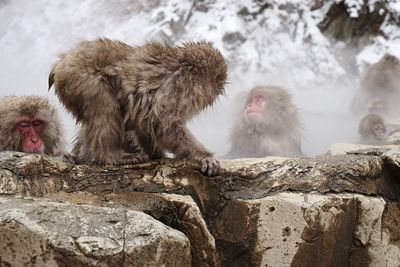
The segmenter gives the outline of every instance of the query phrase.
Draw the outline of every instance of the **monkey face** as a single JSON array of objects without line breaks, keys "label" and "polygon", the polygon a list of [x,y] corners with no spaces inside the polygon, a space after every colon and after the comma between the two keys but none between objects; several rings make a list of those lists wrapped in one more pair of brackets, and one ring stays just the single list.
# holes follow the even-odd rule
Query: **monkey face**
[{"label": "monkey face", "polygon": [[371,129],[372,133],[377,140],[382,140],[384,138],[385,130],[384,126],[381,124],[376,124],[371,127]]},{"label": "monkey face", "polygon": [[41,133],[42,133],[45,127],[44,121],[36,117],[24,116],[23,115],[15,125],[16,132],[20,135],[22,151],[29,153],[44,153],[44,143],[41,137]]},{"label": "monkey face", "polygon": [[265,108],[266,99],[264,95],[260,94],[256,94],[249,97],[244,112],[246,117],[250,119],[255,118],[261,118],[263,112]]}]

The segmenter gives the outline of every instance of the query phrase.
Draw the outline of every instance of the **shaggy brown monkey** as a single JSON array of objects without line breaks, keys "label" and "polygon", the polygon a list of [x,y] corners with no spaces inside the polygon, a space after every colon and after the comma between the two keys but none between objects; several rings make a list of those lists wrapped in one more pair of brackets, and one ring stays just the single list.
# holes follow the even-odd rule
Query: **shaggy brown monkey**
[{"label": "shaggy brown monkey", "polygon": [[287,91],[280,87],[276,86],[256,86],[247,95],[245,102],[231,132],[231,149],[226,158],[260,157],[273,156],[298,156],[303,154],[301,150],[301,139],[300,126],[297,109],[293,103],[291,97]]},{"label": "shaggy brown monkey", "polygon": [[51,156],[60,155],[64,150],[63,132],[60,125],[56,109],[45,98],[38,96],[7,96],[0,98],[0,151],[19,151],[21,152],[46,154]]},{"label": "shaggy brown monkey", "polygon": [[361,140],[360,141],[361,144],[380,145],[384,144],[385,130],[386,132],[384,119],[379,115],[375,114],[368,114],[360,121],[359,126],[359,132]]},{"label": "shaggy brown monkey", "polygon": [[389,115],[398,116],[400,112],[398,101],[400,97],[400,60],[396,57],[386,53],[378,62],[368,67],[362,77],[361,82],[361,90],[355,98],[353,102],[353,108],[356,113],[374,113],[382,115]]},{"label": "shaggy brown monkey", "polygon": [[172,47],[153,42],[140,46],[130,46],[122,42],[105,39],[99,39],[95,41],[85,41],[67,53],[60,56],[49,76],[49,89],[54,82],[57,96],[81,125],[73,151],[78,162],[96,164],[130,164],[163,157],[165,152],[172,152],[177,159],[193,159],[201,162],[203,172],[209,175],[218,174],[219,163],[210,152],[198,142],[185,126],[187,121],[214,102],[219,95],[223,93],[227,74],[227,69],[223,56],[207,42],[187,43],[179,47]]}]

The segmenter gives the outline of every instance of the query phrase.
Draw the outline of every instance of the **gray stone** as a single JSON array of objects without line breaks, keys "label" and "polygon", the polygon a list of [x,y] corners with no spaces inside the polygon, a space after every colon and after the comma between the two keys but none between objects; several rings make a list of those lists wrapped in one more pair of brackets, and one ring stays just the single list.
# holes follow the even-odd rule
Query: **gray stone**
[{"label": "gray stone", "polygon": [[[323,195],[317,194],[279,193],[275,195],[253,200],[232,200],[219,215],[219,234],[224,240],[225,244],[231,243],[231,247],[236,250],[222,250],[223,266],[396,266],[396,262],[400,262],[400,249],[397,243],[390,237],[399,232],[391,230],[383,223],[384,218],[398,218],[400,205],[391,203],[394,207],[390,210],[386,209],[387,202],[379,197],[368,197],[356,194],[337,194]],[[239,222],[231,223],[228,227],[226,221],[232,218],[235,213],[237,218],[241,218]]]},{"label": "gray stone", "polygon": [[6,197],[0,197],[0,262],[5,266],[25,266],[29,265],[46,266],[191,266],[190,243],[184,234],[169,227],[141,212],[118,208],[98,207],[94,206],[52,202],[43,200],[31,200]]},{"label": "gray stone", "polygon": [[391,132],[389,136],[386,139],[386,143],[384,144],[391,145],[400,145],[400,129],[396,129],[398,130]]},{"label": "gray stone", "polygon": [[186,196],[173,194],[130,192],[114,194],[102,194],[101,196],[85,192],[68,193],[62,192],[51,194],[46,197],[54,201],[59,201],[99,206],[116,207],[123,207],[132,210],[142,211],[165,224],[184,233],[188,238],[191,244],[192,266],[218,266],[218,257],[214,238],[209,231],[208,227],[205,222],[199,208],[190,196]]},{"label": "gray stone", "polygon": [[[36,199],[30,204],[20,204],[18,199],[6,209],[4,203],[0,207],[12,213],[16,210],[40,226],[36,232],[24,226],[17,231],[25,234],[13,234],[9,222],[3,226],[6,231],[0,231],[2,239],[26,249],[13,255],[11,249],[0,251],[1,259],[12,257],[62,265],[65,258],[77,265],[121,263],[121,253],[125,262],[143,260],[142,264],[158,265],[160,261],[154,262],[155,246],[140,247],[125,239],[122,250],[120,230],[131,231],[120,223],[128,220],[128,214],[142,211],[156,219],[163,226],[167,225],[179,231],[186,241],[185,256],[177,246],[185,246],[179,242],[169,245],[172,264],[176,264],[176,257],[188,259],[179,263],[195,266],[380,266],[395,266],[400,260],[400,224],[399,182],[400,148],[396,146],[351,147],[336,149],[333,155],[294,158],[272,157],[221,161],[221,171],[217,177],[204,177],[199,170],[199,165],[189,161],[165,160],[125,166],[91,166],[66,164],[46,156],[15,154],[0,155],[0,184],[6,199],[12,199],[10,195],[44,197],[53,201],[49,208],[45,205],[39,216],[37,212],[28,212],[25,208],[11,209],[13,205],[19,206],[40,205],[44,200]],[[96,210],[109,209],[98,220],[94,220],[91,213],[73,211],[78,217],[57,216],[62,205]],[[68,234],[78,232],[71,241],[62,230],[43,231],[47,235],[40,233],[41,228],[69,227]],[[107,227],[111,229],[102,235],[97,235],[87,230],[89,224],[90,230]],[[66,222],[48,225],[47,217],[60,219]],[[137,230],[136,237],[148,236],[146,227]],[[46,232],[59,233],[63,238],[56,239]],[[0,218],[4,218],[5,213],[0,211]]]}]

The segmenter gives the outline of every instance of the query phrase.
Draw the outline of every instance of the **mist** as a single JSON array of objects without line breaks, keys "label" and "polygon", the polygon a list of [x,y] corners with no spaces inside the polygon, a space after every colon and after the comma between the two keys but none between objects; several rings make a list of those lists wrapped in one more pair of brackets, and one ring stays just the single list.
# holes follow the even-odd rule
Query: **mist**
[{"label": "mist", "polygon": [[[158,40],[179,44],[185,41],[210,41],[219,49],[227,59],[229,70],[228,82],[225,95],[219,98],[214,105],[188,123],[195,136],[211,151],[222,157],[229,149],[229,133],[238,110],[235,97],[238,93],[247,91],[257,84],[281,85],[291,92],[294,102],[299,108],[303,131],[303,153],[311,156],[327,152],[328,147],[334,143],[349,143],[358,141],[357,127],[359,119],[350,113],[350,103],[358,89],[358,71],[350,72],[343,65],[347,62],[338,60],[336,54],[341,48],[325,39],[315,26],[320,18],[317,13],[304,14],[302,18],[294,18],[285,25],[290,28],[286,32],[279,23],[280,14],[265,14],[270,18],[265,27],[255,28],[236,18],[237,11],[246,1],[232,1],[239,6],[232,6],[233,12],[220,6],[229,6],[233,3],[215,3],[208,13],[200,12],[188,15],[192,4],[178,1],[134,1],[124,0],[111,2],[90,0],[80,1],[56,1],[44,0],[30,1],[0,1],[0,96],[34,94],[48,97],[60,110],[70,149],[76,129],[74,120],[64,109],[54,94],[54,89],[48,90],[47,80],[49,72],[59,54],[66,51],[83,40],[104,37],[121,40],[131,45],[140,45],[149,40]],[[363,62],[376,60],[382,51],[370,50],[354,56],[361,67]],[[222,41],[227,32],[238,32],[247,37],[247,41],[234,40],[228,43]],[[298,6],[306,5],[306,1],[298,1]],[[306,38],[313,40],[310,44],[302,41]],[[185,23],[180,25],[183,16]]]}]

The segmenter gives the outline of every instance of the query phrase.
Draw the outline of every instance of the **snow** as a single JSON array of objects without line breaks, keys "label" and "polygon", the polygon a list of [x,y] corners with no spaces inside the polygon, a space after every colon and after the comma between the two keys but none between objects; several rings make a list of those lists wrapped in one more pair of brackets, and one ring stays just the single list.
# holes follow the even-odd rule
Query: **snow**
[{"label": "snow", "polygon": [[[307,154],[312,155],[326,152],[331,143],[356,140],[357,119],[350,114],[349,107],[351,98],[358,89],[358,73],[348,73],[348,63],[341,59],[345,46],[340,43],[333,43],[322,34],[317,26],[332,3],[343,1],[337,0],[325,0],[322,8],[311,11],[312,0],[294,0],[250,1],[246,0],[202,1],[208,5],[208,11],[193,10],[192,1],[166,0],[121,0],[117,1],[95,0],[50,1],[46,0],[26,1],[22,0],[0,1],[0,96],[12,94],[36,94],[45,96],[61,107],[52,90],[47,91],[47,79],[48,73],[58,54],[67,50],[80,41],[104,36],[139,45],[149,40],[158,40],[179,44],[183,42],[205,40],[213,43],[226,57],[229,68],[229,83],[226,89],[226,96],[220,98],[217,104],[190,122],[189,126],[203,144],[218,155],[223,155],[228,149],[228,135],[235,112],[234,97],[237,93],[248,90],[256,84],[277,84],[285,87],[292,93],[295,102],[299,107],[303,121],[304,135],[303,151]],[[400,30],[392,23],[386,20],[381,30],[387,36],[374,38],[360,53],[348,52],[356,61],[360,73],[368,64],[375,62],[387,51],[400,57]],[[358,16],[363,0],[343,0],[353,18]],[[63,111],[68,138],[71,142],[75,128],[72,118]],[[234,33],[243,36],[243,40],[224,41],[224,35]],[[400,4],[393,0],[388,4],[392,10],[400,14]]]},{"label": "snow", "polygon": [[363,4],[363,0],[346,0],[344,1],[347,8],[348,13],[351,18],[356,18],[359,16],[359,12],[361,9]]}]

